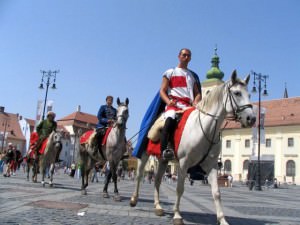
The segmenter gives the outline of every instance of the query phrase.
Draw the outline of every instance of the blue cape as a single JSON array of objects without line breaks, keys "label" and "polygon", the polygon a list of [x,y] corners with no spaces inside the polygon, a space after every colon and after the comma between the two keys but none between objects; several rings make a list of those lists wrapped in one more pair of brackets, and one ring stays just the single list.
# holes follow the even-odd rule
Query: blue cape
[{"label": "blue cape", "polygon": [[[140,159],[144,149],[145,151],[148,143],[148,140],[147,135],[149,130],[152,126],[159,114],[164,111],[165,107],[165,104],[160,97],[160,95],[159,91],[158,91],[148,108],[144,116],[140,126],[140,132],[138,138],[137,143],[131,155]],[[199,78],[197,74],[190,70],[190,71],[194,77],[195,80],[200,93],[201,93],[201,84]]]},{"label": "blue cape", "polygon": [[141,158],[142,152],[146,149],[148,142],[147,134],[149,130],[155,121],[159,114],[163,111],[165,107],[165,103],[161,100],[160,96],[159,91],[158,91],[148,108],[144,116],[140,126],[140,132],[138,138],[137,143],[132,153],[132,156],[134,156],[138,158]]}]

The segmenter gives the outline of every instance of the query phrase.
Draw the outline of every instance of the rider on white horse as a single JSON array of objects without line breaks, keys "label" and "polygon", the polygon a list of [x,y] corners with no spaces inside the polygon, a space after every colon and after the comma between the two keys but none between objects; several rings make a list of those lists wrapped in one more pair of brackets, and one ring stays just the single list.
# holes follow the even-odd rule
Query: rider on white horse
[{"label": "rider on white horse", "polygon": [[160,96],[166,105],[164,114],[165,122],[164,126],[162,130],[160,141],[161,141],[161,152],[163,160],[171,160],[175,158],[174,150],[168,147],[168,143],[172,140],[173,135],[176,125],[176,114],[185,109],[191,106],[195,106],[202,98],[201,93],[201,87],[198,76],[192,71],[188,69],[188,64],[191,59],[191,50],[184,48],[180,50],[178,57],[179,62],[176,68],[169,69],[164,73],[160,90]]},{"label": "rider on white horse", "polygon": [[[47,114],[47,119],[40,122],[37,127],[36,129],[39,138],[36,145],[37,152],[42,146],[42,144],[45,139],[48,138],[52,131],[56,131],[57,125],[55,118],[56,114],[54,112],[50,111]],[[59,151],[56,156],[56,162],[59,162],[59,157],[60,151]]]}]

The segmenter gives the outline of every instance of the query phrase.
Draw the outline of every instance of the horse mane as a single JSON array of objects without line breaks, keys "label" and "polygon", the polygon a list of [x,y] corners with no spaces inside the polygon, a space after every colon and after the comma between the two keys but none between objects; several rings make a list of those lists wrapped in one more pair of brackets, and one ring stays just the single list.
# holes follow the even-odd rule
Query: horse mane
[{"label": "horse mane", "polygon": [[230,82],[227,82],[223,84],[215,87],[208,92],[197,105],[196,107],[199,111],[200,109],[203,110],[208,111],[217,103],[221,103],[222,101],[222,100],[224,89],[228,84]]},{"label": "horse mane", "polygon": [[53,137],[55,133],[55,131],[52,131],[48,138],[47,143],[45,148],[45,152],[49,152],[48,151],[53,142]]}]

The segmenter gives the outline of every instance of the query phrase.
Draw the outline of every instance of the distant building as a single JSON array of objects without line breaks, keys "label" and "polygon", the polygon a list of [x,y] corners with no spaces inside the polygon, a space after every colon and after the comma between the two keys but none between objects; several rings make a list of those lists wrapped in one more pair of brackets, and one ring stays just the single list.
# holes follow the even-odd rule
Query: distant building
[{"label": "distant building", "polygon": [[17,149],[22,151],[25,149],[26,141],[19,124],[19,116],[20,115],[11,113],[5,112],[5,107],[1,106],[0,107],[0,151],[2,152],[7,149],[8,142],[9,143],[11,143],[16,146]]},{"label": "distant building", "polygon": [[79,138],[82,134],[88,130],[95,128],[96,125],[98,121],[97,117],[94,115],[82,112],[81,113],[81,108],[79,105],[76,111],[62,118],[57,120],[58,125],[62,127],[69,133],[70,137],[70,144],[67,146],[65,146],[66,151],[69,152],[67,163],[69,166],[73,160],[77,161],[78,154],[79,150],[78,148],[79,146],[78,141],[79,143]]}]

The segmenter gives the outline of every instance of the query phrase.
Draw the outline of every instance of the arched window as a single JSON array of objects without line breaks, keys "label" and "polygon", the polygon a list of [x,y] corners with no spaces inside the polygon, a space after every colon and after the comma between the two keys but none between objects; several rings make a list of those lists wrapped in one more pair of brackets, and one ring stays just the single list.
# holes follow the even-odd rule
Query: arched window
[{"label": "arched window", "polygon": [[286,176],[296,176],[296,166],[294,161],[293,160],[289,160],[288,162],[287,160],[286,167]]},{"label": "arched window", "polygon": [[244,160],[243,165],[243,169],[244,171],[248,171],[249,161],[250,160]]},{"label": "arched window", "polygon": [[231,171],[231,161],[230,160],[226,160],[224,164],[224,172],[226,173],[230,173]]}]

